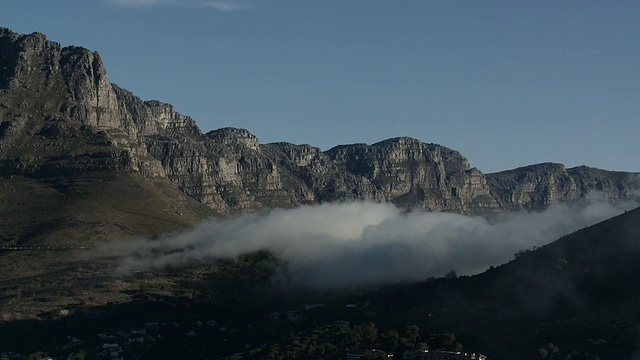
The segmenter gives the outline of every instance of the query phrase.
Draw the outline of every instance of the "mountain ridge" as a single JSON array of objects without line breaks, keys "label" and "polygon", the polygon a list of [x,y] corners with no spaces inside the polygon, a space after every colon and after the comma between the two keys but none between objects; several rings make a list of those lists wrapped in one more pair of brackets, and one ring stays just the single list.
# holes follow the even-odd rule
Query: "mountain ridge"
[{"label": "mountain ridge", "polygon": [[632,198],[640,185],[638,173],[610,172],[595,169],[567,170],[563,165],[550,168],[541,164],[493,174],[484,174],[457,151],[441,145],[425,143],[409,137],[397,137],[370,144],[339,145],[325,151],[312,146],[283,143],[260,144],[258,138],[245,129],[223,128],[203,133],[192,118],[178,113],[172,105],[154,100],[143,101],[133,93],[110,82],[99,54],[77,46],[62,47],[42,34],[20,35],[4,27],[0,32],[1,65],[0,92],[0,173],[42,177],[87,170],[134,171],[148,178],[167,179],[186,194],[222,214],[276,207],[290,207],[321,202],[363,200],[388,201],[405,208],[446,211],[468,214],[493,216],[508,211],[537,211],[545,209],[554,201],[572,201],[595,197],[598,192],[615,202]]},{"label": "mountain ridge", "polygon": [[[0,299],[3,305],[0,317],[12,334],[18,327],[15,319],[57,319],[53,324],[69,324],[59,320],[71,312],[94,314],[106,309],[122,309],[113,304],[133,304],[134,298],[155,297],[173,307],[165,313],[182,313],[202,299],[217,300],[229,292],[243,317],[258,302],[269,303],[268,299],[251,292],[236,298],[232,288],[243,281],[234,277],[218,282],[216,266],[171,273],[142,273],[127,279],[113,277],[114,260],[108,252],[87,260],[84,248],[140,237],[151,238],[186,228],[212,216],[277,207],[290,207],[323,202],[361,200],[388,201],[407,209],[441,210],[474,215],[498,216],[509,211],[541,211],[559,201],[586,201],[602,196],[615,203],[636,199],[640,181],[638,174],[545,163],[484,175],[456,150],[407,137],[397,137],[370,144],[340,145],[325,151],[310,145],[297,145],[286,142],[263,144],[246,129],[223,128],[203,133],[194,120],[177,112],[172,105],[153,100],[143,101],[131,92],[109,82],[99,54],[79,47],[62,47],[42,34],[22,35],[0,28],[0,234],[0,245],[23,246],[26,250],[1,250]],[[638,247],[620,249],[620,236],[637,240],[639,208],[606,223],[571,235],[535,251],[525,251],[516,260],[476,276],[437,280],[404,287],[383,289],[359,310],[347,309],[346,318],[369,320],[377,314],[388,314],[388,321],[408,320],[402,326],[419,322],[424,331],[457,331],[473,346],[521,358],[552,341],[565,349],[598,350],[598,354],[613,353],[608,358],[617,358],[632,351],[637,334],[637,288],[611,278],[633,279],[637,272]],[[597,245],[590,249],[576,245],[588,233]],[[556,287],[554,281],[576,278],[578,287]],[[249,262],[246,268],[230,261],[241,270],[269,270]],[[214,317],[223,324],[230,312],[226,307]],[[584,295],[592,302],[572,302],[573,293]],[[545,300],[551,315],[536,311]],[[49,337],[29,334],[17,340]],[[56,245],[56,250],[29,249]],[[610,343],[592,344],[601,337]],[[612,298],[624,306],[610,306]],[[583,335],[571,331],[588,329]],[[5,337],[6,344],[15,337]]]}]

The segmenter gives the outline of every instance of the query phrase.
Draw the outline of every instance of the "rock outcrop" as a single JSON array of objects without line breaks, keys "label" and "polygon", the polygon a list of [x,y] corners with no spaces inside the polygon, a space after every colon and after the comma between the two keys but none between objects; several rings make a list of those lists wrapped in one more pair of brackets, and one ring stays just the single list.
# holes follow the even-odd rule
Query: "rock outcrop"
[{"label": "rock outcrop", "polygon": [[635,192],[640,188],[640,178],[637,173],[619,172],[609,171],[582,166],[568,169],[562,164],[550,163],[543,163],[492,174],[487,174],[486,177],[491,187],[491,193],[502,209],[509,211],[530,210],[538,210],[546,208],[556,201],[568,201],[606,199],[616,202],[632,199],[636,196]]},{"label": "rock outcrop", "polygon": [[19,35],[8,29],[0,29],[0,174],[17,174],[35,177],[57,176],[82,171],[108,170],[137,172],[149,178],[168,179],[183,192],[221,213],[276,207],[289,207],[320,202],[358,200],[389,201],[405,208],[450,211],[469,214],[496,214],[506,210],[540,210],[557,201],[591,198],[600,193],[615,201],[629,199],[640,186],[639,175],[586,168],[565,169],[561,164],[543,164],[485,176],[455,150],[406,137],[389,139],[372,145],[358,144],[339,146],[324,152],[313,146],[284,143],[262,144],[248,130],[232,128],[220,129],[203,134],[193,119],[178,113],[171,105],[155,101],[143,101],[130,92],[110,82],[99,54],[80,47],[62,47],[41,34]]}]

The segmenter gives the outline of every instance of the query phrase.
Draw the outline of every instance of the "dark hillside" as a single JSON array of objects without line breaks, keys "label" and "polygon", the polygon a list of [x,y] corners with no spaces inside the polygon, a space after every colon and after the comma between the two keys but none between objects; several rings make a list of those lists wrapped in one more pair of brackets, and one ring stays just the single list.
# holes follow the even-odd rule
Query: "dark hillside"
[{"label": "dark hillside", "polygon": [[569,353],[574,350],[596,354],[602,359],[629,358],[636,346],[640,321],[640,288],[638,282],[640,271],[640,208],[576,232],[538,249],[519,252],[513,261],[476,276],[433,280],[409,286],[400,286],[381,289],[378,301],[378,316],[380,322],[399,323],[413,322],[437,332],[441,331],[454,332],[475,348],[482,348],[485,352],[507,358],[536,353],[536,349],[551,342]]}]

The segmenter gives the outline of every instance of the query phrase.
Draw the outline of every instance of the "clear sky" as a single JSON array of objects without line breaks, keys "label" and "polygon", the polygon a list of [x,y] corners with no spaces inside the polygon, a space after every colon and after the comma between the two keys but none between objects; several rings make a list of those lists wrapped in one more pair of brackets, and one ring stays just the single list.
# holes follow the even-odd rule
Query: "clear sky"
[{"label": "clear sky", "polygon": [[318,146],[324,150],[340,144],[371,143],[395,136],[410,136],[429,143],[436,143],[458,150],[484,173],[549,161],[572,166],[585,165],[612,170],[640,171],[640,1],[554,1],[294,0],[0,0],[0,25],[21,33],[41,32],[64,46],[77,45],[101,52],[110,80],[146,100],[155,99],[173,104],[179,112],[193,117],[204,132],[226,126],[247,128],[264,143],[281,141]]}]

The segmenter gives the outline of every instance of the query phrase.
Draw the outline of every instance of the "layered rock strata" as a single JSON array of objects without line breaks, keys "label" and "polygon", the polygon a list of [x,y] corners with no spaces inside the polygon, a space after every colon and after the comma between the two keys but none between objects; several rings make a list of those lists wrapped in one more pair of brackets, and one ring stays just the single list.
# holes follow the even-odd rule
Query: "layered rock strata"
[{"label": "layered rock strata", "polygon": [[8,29],[0,29],[0,174],[18,174],[36,177],[63,176],[80,171],[108,170],[137,172],[149,178],[166,178],[185,193],[221,213],[276,207],[290,207],[321,202],[358,200],[389,201],[405,208],[450,211],[469,214],[496,214],[506,210],[542,210],[553,202],[593,197],[600,194],[617,201],[631,198],[640,186],[639,175],[586,168],[566,169],[560,164],[543,164],[485,176],[455,150],[406,137],[389,139],[372,145],[361,144],[343,145],[324,152],[313,146],[284,143],[260,144],[256,137],[245,129],[225,128],[203,134],[193,119],[177,112],[172,105],[156,101],[143,101],[130,92],[110,82],[99,54],[80,47],[62,47],[41,34],[19,35]]}]

